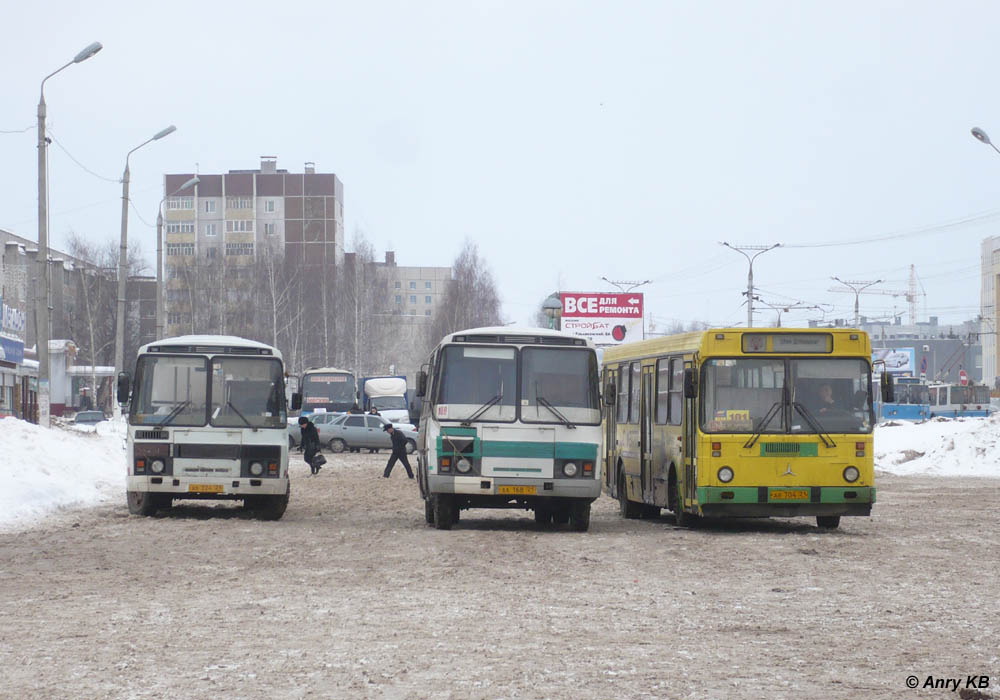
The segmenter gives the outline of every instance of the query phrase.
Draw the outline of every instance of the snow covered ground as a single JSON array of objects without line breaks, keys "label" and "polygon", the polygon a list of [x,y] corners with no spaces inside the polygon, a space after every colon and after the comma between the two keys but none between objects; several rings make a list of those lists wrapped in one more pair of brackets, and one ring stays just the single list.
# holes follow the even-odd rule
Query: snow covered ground
[{"label": "snow covered ground", "polygon": [[125,481],[124,424],[109,421],[89,426],[54,427],[48,430],[15,418],[0,418],[0,528],[22,527],[60,509],[91,506],[114,499],[124,500]]},{"label": "snow covered ground", "polygon": [[[104,422],[93,426],[62,426],[47,430],[14,418],[2,418],[0,422],[0,520],[0,528],[21,527],[60,509],[91,506],[114,500],[124,501],[124,481],[125,471],[123,441],[125,427],[123,423]],[[1000,413],[990,418],[936,419],[922,423],[900,422],[877,426],[875,434],[875,463],[877,469],[899,475],[971,476],[1000,478]]]}]

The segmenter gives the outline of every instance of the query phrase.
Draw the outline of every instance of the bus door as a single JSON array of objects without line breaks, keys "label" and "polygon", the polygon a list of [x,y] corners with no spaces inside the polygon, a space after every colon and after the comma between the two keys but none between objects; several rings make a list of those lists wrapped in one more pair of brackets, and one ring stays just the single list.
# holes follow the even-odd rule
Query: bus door
[{"label": "bus door", "polygon": [[651,502],[653,494],[652,476],[653,472],[652,457],[652,430],[654,403],[653,395],[654,379],[654,365],[642,367],[642,382],[640,410],[640,468],[642,488],[642,499],[646,502]]},{"label": "bus door", "polygon": [[[683,422],[683,439],[684,483],[683,493],[685,499],[694,499],[696,495],[697,479],[697,457],[696,453],[698,414],[698,402],[700,397],[684,399]],[[684,361],[685,369],[694,368],[694,363],[690,361]]]},{"label": "bus door", "polygon": [[[614,485],[615,473],[615,459],[617,420],[617,404],[609,405],[605,402],[603,408],[605,416],[604,453],[604,476],[606,484],[610,487]],[[604,373],[603,387],[604,391],[615,391],[617,400],[618,386],[618,374],[616,369],[605,368]]]}]

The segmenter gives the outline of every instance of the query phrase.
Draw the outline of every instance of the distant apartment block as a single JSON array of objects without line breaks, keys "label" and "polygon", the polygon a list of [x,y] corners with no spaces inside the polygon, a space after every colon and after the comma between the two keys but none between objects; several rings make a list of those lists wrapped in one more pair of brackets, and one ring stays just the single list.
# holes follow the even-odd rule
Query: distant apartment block
[{"label": "distant apartment block", "polygon": [[316,173],[314,163],[306,163],[302,173],[293,173],[277,168],[275,157],[263,156],[257,170],[231,170],[225,174],[198,174],[199,184],[178,193],[178,188],[193,177],[192,173],[164,175],[165,206],[164,231],[166,333],[172,335],[191,332],[194,306],[203,301],[204,288],[196,296],[190,293],[190,277],[183,273],[211,262],[225,268],[216,292],[230,294],[234,287],[253,283],[239,269],[248,267],[263,254],[278,254],[290,263],[302,266],[304,274],[318,281],[328,278],[344,256],[344,222],[343,185],[334,173]]}]

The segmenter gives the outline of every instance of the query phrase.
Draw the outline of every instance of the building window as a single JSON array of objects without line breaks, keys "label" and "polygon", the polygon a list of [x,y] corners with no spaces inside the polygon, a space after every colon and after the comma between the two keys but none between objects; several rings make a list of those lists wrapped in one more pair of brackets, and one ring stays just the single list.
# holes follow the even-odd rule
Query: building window
[{"label": "building window", "polygon": [[394,286],[395,289],[401,289],[401,282],[399,281],[395,281]]},{"label": "building window", "polygon": [[264,211],[268,213],[273,213],[275,210],[275,201],[272,199],[267,199],[264,203]]},{"label": "building window", "polygon": [[432,297],[428,295],[429,296],[425,296],[425,303],[430,304],[432,301]]},{"label": "building window", "polygon": [[225,256],[252,256],[254,252],[254,243],[250,242],[227,242],[225,245]]},{"label": "building window", "polygon": [[409,284],[409,288],[412,290],[415,290],[416,288],[416,283],[415,281],[411,281]]},{"label": "building window", "polygon": [[227,209],[248,209],[252,208],[252,203],[250,197],[233,196],[235,197],[227,197],[226,204]]},{"label": "building window", "polygon": [[430,281],[426,281],[428,282],[425,282],[425,289],[429,289],[428,290],[432,288],[432,284]]},{"label": "building window", "polygon": [[411,304],[416,304],[416,295],[410,295],[409,300]]},{"label": "building window", "polygon": [[206,213],[214,213],[216,210],[216,200],[205,200],[204,205],[205,203],[205,209],[204,209]]},{"label": "building window", "polygon": [[167,243],[167,256],[188,255],[194,255],[194,243]]},{"label": "building window", "polygon": [[254,232],[254,220],[226,220],[226,233],[241,232]]},{"label": "building window", "polygon": [[217,252],[217,248],[213,247],[211,247],[206,250],[206,254],[207,258],[212,259],[216,257]]},{"label": "building window", "polygon": [[430,310],[426,310],[424,315],[428,317],[431,316],[431,312]]},{"label": "building window", "polygon": [[396,304],[401,304],[402,302],[402,297],[401,295],[397,295],[396,294],[395,299]]},{"label": "building window", "polygon": [[168,313],[168,324],[175,325],[183,323],[190,323],[191,319],[191,313]]},{"label": "building window", "polygon": [[166,225],[166,233],[194,233],[194,222],[168,222]]},{"label": "building window", "polygon": [[169,197],[167,200],[167,208],[171,210],[192,210],[194,207],[193,197]]},{"label": "building window", "polygon": [[268,235],[272,235],[276,233],[276,224],[272,223],[264,223],[264,233]]},{"label": "building window", "polygon": [[205,236],[213,236],[217,235],[217,224],[213,223],[209,223],[205,225]]}]

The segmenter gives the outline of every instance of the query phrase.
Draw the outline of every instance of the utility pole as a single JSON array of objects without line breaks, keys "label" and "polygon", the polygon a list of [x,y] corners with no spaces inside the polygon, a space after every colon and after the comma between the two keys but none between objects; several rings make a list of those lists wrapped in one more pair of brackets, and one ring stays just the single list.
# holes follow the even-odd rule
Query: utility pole
[{"label": "utility pole", "polygon": [[855,315],[854,324],[855,328],[860,327],[859,302],[859,297],[861,292],[868,287],[884,282],[882,279],[871,281],[856,281],[858,280],[846,281],[835,276],[831,277],[831,279],[840,283],[851,289],[855,295],[855,302],[854,309]]},{"label": "utility pole", "polygon": [[634,289],[645,285],[651,283],[651,280],[638,281],[618,280],[610,280],[606,277],[601,276],[601,279],[606,282],[614,286],[618,287],[623,294],[626,294]]},{"label": "utility pole", "polygon": [[[755,259],[764,253],[781,246],[781,244],[777,243],[770,245],[733,245],[723,241],[720,244],[742,254],[748,261],[749,267],[747,289],[747,328],[753,327],[753,302],[754,298],[753,287],[753,263]],[[749,252],[756,251],[751,257]]]}]

